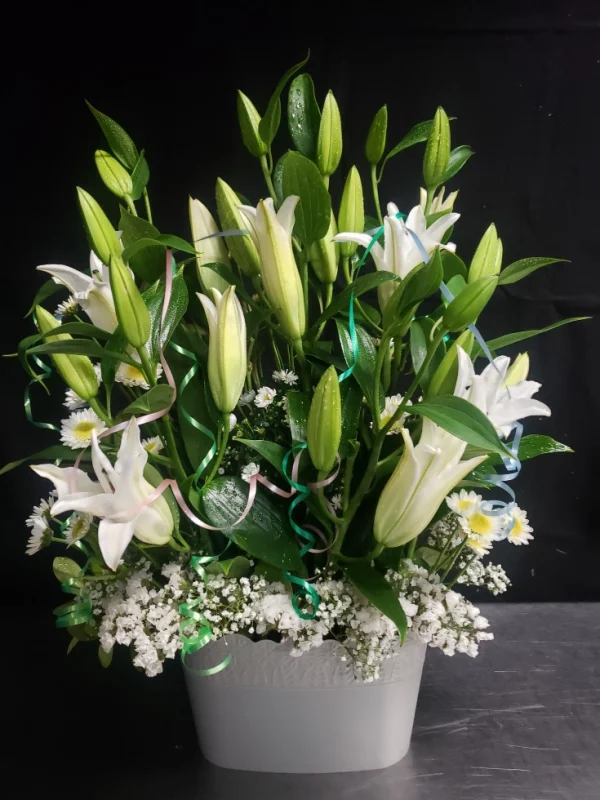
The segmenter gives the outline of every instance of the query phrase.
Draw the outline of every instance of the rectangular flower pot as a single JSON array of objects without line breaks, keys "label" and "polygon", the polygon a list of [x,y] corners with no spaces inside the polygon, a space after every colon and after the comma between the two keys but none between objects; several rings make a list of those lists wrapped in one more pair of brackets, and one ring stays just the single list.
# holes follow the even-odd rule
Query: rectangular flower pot
[{"label": "rectangular flower pot", "polygon": [[[388,767],[403,758],[409,747],[426,648],[424,644],[410,637],[399,653],[383,663],[379,680],[368,683],[356,680],[350,659],[340,643],[328,641],[298,657],[290,655],[292,643],[254,642],[241,635],[233,634],[208,645],[187,659],[186,679],[201,750],[208,760],[221,767],[243,770],[290,773],[319,773],[370,770]],[[220,663],[229,653],[232,657],[231,664],[214,676],[198,676],[193,669],[205,669]]]}]

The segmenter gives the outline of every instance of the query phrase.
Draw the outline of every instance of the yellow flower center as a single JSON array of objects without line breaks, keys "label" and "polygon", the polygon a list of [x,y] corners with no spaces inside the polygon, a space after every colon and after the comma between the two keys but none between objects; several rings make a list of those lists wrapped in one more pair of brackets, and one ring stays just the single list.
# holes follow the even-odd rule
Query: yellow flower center
[{"label": "yellow flower center", "polygon": [[91,438],[91,431],[97,429],[97,424],[93,421],[87,420],[78,423],[74,428],[73,432],[77,438],[81,441],[89,441]]},{"label": "yellow flower center", "polygon": [[124,368],[124,376],[127,380],[136,381],[145,381],[145,378],[141,370],[131,365],[126,364]]},{"label": "yellow flower center", "polygon": [[470,499],[462,499],[457,502],[457,510],[460,511],[465,511],[469,509],[472,504],[473,506],[473,501]]},{"label": "yellow flower center", "polygon": [[157,447],[157,443],[155,441],[151,441],[144,445],[144,449],[148,452],[150,453],[154,453],[156,451]]},{"label": "yellow flower center", "polygon": [[479,535],[486,535],[491,533],[493,529],[493,524],[491,519],[486,515],[480,512],[477,512],[469,518],[469,526],[473,532]]},{"label": "yellow flower center", "polygon": [[516,516],[513,520],[513,524],[509,532],[509,536],[514,537],[518,537],[523,531],[523,525],[521,520]]}]

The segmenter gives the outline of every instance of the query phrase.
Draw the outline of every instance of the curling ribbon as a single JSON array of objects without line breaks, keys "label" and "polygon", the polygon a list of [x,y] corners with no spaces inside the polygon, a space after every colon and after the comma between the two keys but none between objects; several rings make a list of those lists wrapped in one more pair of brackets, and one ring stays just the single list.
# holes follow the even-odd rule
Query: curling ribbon
[{"label": "curling ribbon", "polygon": [[48,429],[59,432],[60,428],[56,425],[52,423],[36,421],[33,417],[31,406],[30,388],[35,384],[39,382],[39,379],[48,378],[52,373],[52,368],[48,366],[40,359],[36,356],[33,356],[33,359],[38,366],[43,371],[43,375],[39,375],[28,383],[25,389],[24,396],[24,407],[26,418],[29,422],[39,428]]},{"label": "curling ribbon", "polygon": [[[83,578],[89,562],[89,553],[83,542],[74,542],[73,545],[77,547],[85,554],[87,560],[77,576],[73,576],[61,584],[61,589],[64,593],[74,595],[79,598],[78,601],[63,605],[54,610],[56,617],[56,627],[68,627],[89,623],[93,618],[93,607],[89,595],[82,590],[80,582]],[[62,530],[68,526],[68,520],[60,525]]]}]

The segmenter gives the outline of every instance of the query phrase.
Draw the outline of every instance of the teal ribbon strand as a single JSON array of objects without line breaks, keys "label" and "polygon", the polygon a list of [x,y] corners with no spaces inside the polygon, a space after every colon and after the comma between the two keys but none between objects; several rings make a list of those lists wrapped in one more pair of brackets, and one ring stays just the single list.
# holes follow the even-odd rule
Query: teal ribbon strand
[{"label": "teal ribbon strand", "polygon": [[[81,584],[89,563],[89,553],[83,542],[73,542],[75,546],[83,552],[87,559],[79,574],[61,583],[61,589],[64,593],[74,595],[78,598],[76,602],[62,605],[53,611],[57,618],[55,623],[56,627],[63,628],[84,624],[93,620],[93,606],[89,595],[83,591]],[[61,524],[61,531],[68,526],[69,519]]]},{"label": "teal ribbon strand", "polygon": [[33,385],[38,383],[40,379],[43,380],[49,378],[53,371],[51,367],[47,366],[43,361],[36,356],[33,356],[34,361],[41,370],[43,374],[38,375],[36,379],[32,379],[27,385],[24,392],[24,404],[25,416],[30,423],[39,428],[52,430],[58,432],[60,431],[60,427],[52,423],[38,421],[33,418],[30,389]]}]

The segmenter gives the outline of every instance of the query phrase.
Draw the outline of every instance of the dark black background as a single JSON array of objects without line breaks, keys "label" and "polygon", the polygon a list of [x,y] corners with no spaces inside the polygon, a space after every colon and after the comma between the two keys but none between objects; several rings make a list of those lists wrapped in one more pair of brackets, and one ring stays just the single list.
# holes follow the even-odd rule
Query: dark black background
[{"label": "dark black background", "polygon": [[[150,188],[155,220],[162,231],[187,236],[187,193],[212,205],[215,178],[220,175],[253,200],[264,192],[258,165],[242,147],[235,118],[235,89],[242,88],[262,111],[279,75],[312,48],[310,67],[320,100],[333,88],[345,118],[343,162],[332,184],[335,192],[353,162],[367,181],[362,145],[372,117],[381,104],[388,103],[390,146],[440,104],[458,120],[453,123],[454,144],[470,143],[477,154],[453,183],[461,191],[456,209],[463,215],[453,238],[466,261],[489,222],[495,222],[504,241],[506,264],[524,256],[553,256],[571,259],[498,292],[479,325],[487,338],[511,331],[544,326],[563,317],[597,313],[600,290],[598,273],[600,20],[596,2],[519,3],[366,3],[293,4],[269,2],[144,6],[49,4],[44,10],[13,7],[5,31],[2,72],[5,143],[1,152],[4,201],[2,315],[4,353],[32,329],[23,316],[40,279],[33,269],[42,262],[85,266],[88,253],[75,202],[75,184],[85,187],[109,209],[112,203],[95,172],[92,153],[105,142],[84,104],[84,98],[118,120],[147,153],[152,173]],[[65,790],[70,786],[62,751],[77,742],[82,754],[96,746],[120,762],[192,741],[179,670],[172,664],[164,677],[150,681],[132,670],[122,652],[113,671],[103,672],[95,664],[95,648],[80,646],[66,659],[67,634],[53,631],[50,609],[63,600],[51,572],[51,552],[26,558],[24,519],[49,486],[23,468],[2,478],[2,602],[6,609],[3,639],[21,679],[14,687],[18,713],[29,744],[57,776],[64,762]],[[507,600],[600,600],[598,509],[598,319],[557,330],[527,343],[532,362],[531,377],[544,384],[539,397],[553,408],[551,419],[526,421],[526,431],[546,432],[575,448],[575,455],[552,456],[527,463],[518,484],[518,500],[528,511],[537,537],[529,547],[506,549],[502,556],[515,583]],[[24,418],[22,400],[25,378],[14,361],[3,361],[3,463],[52,443],[54,435],[31,427]],[[381,194],[406,210],[417,202],[422,148],[415,148],[389,163]],[[274,145],[278,155],[289,145],[283,126]],[[44,419],[44,398],[36,394],[36,415]],[[110,784],[109,764],[102,779]]]}]

